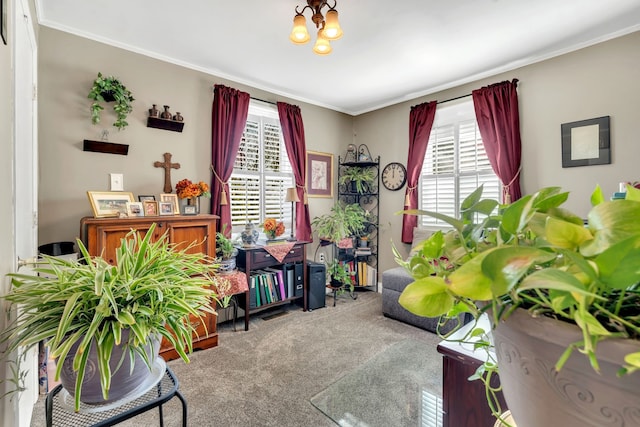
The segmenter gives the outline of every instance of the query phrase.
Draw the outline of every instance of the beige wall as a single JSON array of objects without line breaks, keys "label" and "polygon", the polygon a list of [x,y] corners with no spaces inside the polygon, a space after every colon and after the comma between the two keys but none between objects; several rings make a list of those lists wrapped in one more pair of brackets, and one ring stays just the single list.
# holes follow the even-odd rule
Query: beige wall
[{"label": "beige wall", "polygon": [[[86,194],[87,190],[105,191],[109,189],[109,173],[123,173],[125,190],[138,194],[161,194],[163,186],[163,171],[153,167],[153,161],[162,160],[163,152],[173,153],[173,161],[181,164],[181,169],[172,171],[172,185],[180,179],[209,180],[211,125],[212,88],[214,84],[221,83],[248,92],[251,96],[273,102],[282,101],[300,105],[304,122],[308,149],[334,153],[351,141],[352,118],[344,114],[291,100],[220,78],[48,28],[42,26],[40,36],[39,78],[40,82],[39,121],[40,147],[40,243],[74,239],[78,236],[80,217],[92,214]],[[116,76],[131,90],[135,99],[133,112],[128,117],[129,126],[121,132],[111,125],[115,117],[113,111],[103,110],[100,125],[91,125],[87,93],[98,72]],[[169,104],[171,113],[180,112],[184,117],[184,131],[180,133],[145,127],[149,110],[154,102],[159,107]],[[84,139],[100,140],[103,129],[109,129],[109,142],[129,144],[129,154],[125,156],[81,151]],[[310,209],[314,214],[331,208],[324,198],[310,201]]]},{"label": "beige wall", "polygon": [[[640,145],[635,140],[635,119],[640,111],[640,83],[636,75],[640,65],[640,32],[542,62],[435,94],[354,117],[311,105],[280,98],[270,93],[47,28],[42,28],[40,40],[40,243],[76,238],[80,217],[92,214],[85,194],[86,190],[107,190],[109,172],[124,173],[125,189],[136,194],[159,194],[162,189],[162,172],[151,165],[168,150],[183,167],[172,173],[174,183],[181,178],[200,179],[208,177],[212,84],[221,83],[249,92],[252,96],[271,101],[281,100],[301,105],[308,149],[343,155],[348,143],[367,144],[373,156],[381,155],[381,166],[393,161],[407,162],[409,110],[412,105],[431,100],[443,100],[468,94],[475,88],[518,77],[523,155],[522,185],[525,193],[545,186],[558,185],[572,192],[567,206],[583,216],[588,210],[588,197],[597,183],[608,194],[616,190],[620,181],[640,179],[636,164],[640,156]],[[603,116],[611,115],[612,164],[562,169],[559,128],[562,123]],[[128,129],[119,133],[111,124],[113,113],[103,114],[103,124],[96,126],[91,125],[86,96],[97,71],[120,77],[136,98]],[[409,248],[400,243],[401,217],[393,214],[402,208],[405,191],[391,192],[381,188],[379,271],[395,266],[389,246],[393,240],[406,254]],[[170,105],[173,112],[180,111],[185,118],[184,133],[175,133],[146,127],[147,110],[153,103]],[[104,128],[109,128],[111,142],[130,144],[129,156],[82,152],[82,139],[99,139]],[[328,211],[333,202],[328,199],[310,199],[311,218]]]},{"label": "beige wall", "polygon": [[[524,193],[530,193],[546,186],[560,186],[572,193],[566,206],[584,217],[589,209],[589,196],[598,183],[607,195],[618,190],[618,182],[640,180],[640,145],[637,128],[640,116],[640,80],[637,73],[640,68],[640,31],[632,34],[539,63],[439,93],[358,116],[354,120],[354,131],[357,136],[356,143],[367,143],[373,154],[381,154],[381,166],[396,160],[406,165],[410,106],[432,100],[445,100],[468,94],[474,89],[504,80],[519,79],[518,91],[521,122],[522,152],[522,183]],[[562,168],[560,124],[607,115],[611,117],[612,164],[598,166]],[[407,253],[408,247],[400,243],[401,217],[393,214],[402,209],[405,191],[391,192],[381,188],[380,272],[395,266],[390,249],[391,239]]]}]

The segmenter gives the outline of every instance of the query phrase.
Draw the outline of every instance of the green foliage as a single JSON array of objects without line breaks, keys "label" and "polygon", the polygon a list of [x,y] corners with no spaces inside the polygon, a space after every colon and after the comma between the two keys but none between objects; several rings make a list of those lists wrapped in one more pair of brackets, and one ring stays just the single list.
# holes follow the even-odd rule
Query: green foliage
[{"label": "green foliage", "polygon": [[[131,359],[138,353],[149,367],[153,362],[145,350],[153,337],[164,337],[171,343],[184,361],[189,362],[187,352],[192,352],[192,337],[195,331],[189,316],[195,316],[201,319],[205,312],[214,313],[211,302],[218,298],[210,286],[215,285],[214,273],[217,266],[212,259],[201,253],[188,253],[197,242],[187,245],[170,244],[166,234],[156,242],[151,241],[155,227],[155,223],[145,235],[132,231],[123,239],[116,253],[116,264],[112,266],[100,257],[91,257],[81,241],[76,241],[82,255],[82,260],[70,260],[45,256],[42,265],[34,270],[39,275],[9,274],[13,288],[3,298],[11,303],[17,318],[0,334],[0,343],[7,345],[2,358],[10,357],[20,347],[30,348],[47,339],[52,358],[64,360],[68,355],[74,357],[74,368],[78,376],[75,394],[77,411],[89,345],[97,346],[103,395],[108,396],[111,376],[109,362],[114,344],[120,344],[123,331],[129,329],[129,352]],[[76,354],[69,354],[73,343],[80,343]],[[59,379],[63,363],[58,363],[55,378]]]},{"label": "green foliage", "polygon": [[342,172],[342,174],[339,179],[339,184],[344,185],[353,182],[355,185],[357,192],[361,194],[367,192],[371,192],[371,186],[375,181],[377,176],[375,168],[355,166],[351,166],[345,168]]},{"label": "green foliage", "polygon": [[312,227],[321,239],[328,240],[336,243],[344,238],[357,235],[364,230],[366,221],[366,212],[358,204],[345,204],[338,201],[332,208],[330,213],[315,217],[311,223]]},{"label": "green foliage", "polygon": [[[505,318],[516,306],[528,309],[534,316],[545,315],[576,324],[582,331],[583,340],[572,344],[558,361],[556,368],[560,369],[575,349],[586,355],[595,370],[599,370],[596,350],[598,342],[611,337],[625,337],[637,340],[640,335],[640,319],[637,308],[640,301],[640,209],[640,191],[628,185],[626,200],[606,201],[598,187],[590,199],[594,205],[588,215],[588,225],[584,225],[581,218],[561,207],[569,195],[556,187],[545,188],[534,194],[525,196],[511,205],[498,207],[495,201],[481,200],[482,186],[463,202],[460,220],[425,211],[411,211],[443,219],[454,228],[447,233],[437,232],[420,245],[418,254],[404,262],[396,251],[396,261],[408,270],[415,280],[401,295],[400,303],[411,312],[424,316],[452,316],[464,310],[477,316],[490,308],[495,322]],[[620,373],[631,372],[640,369],[640,353],[629,354]]]},{"label": "green foliage", "polygon": [[216,254],[220,256],[222,260],[227,260],[237,255],[237,250],[232,239],[226,237],[225,232],[228,224],[224,224],[221,232],[216,232]]},{"label": "green foliage", "polygon": [[132,110],[131,102],[135,101],[130,91],[116,78],[112,76],[104,77],[99,72],[97,77],[94,81],[93,85],[87,97],[93,100],[91,107],[91,113],[92,123],[96,124],[100,122],[100,112],[105,108],[99,103],[106,102],[105,97],[112,97],[114,100],[114,109],[118,119],[112,124],[120,130],[124,129],[129,124],[125,121],[127,116]]},{"label": "green foliage", "polygon": [[333,284],[338,284],[341,286],[348,284],[352,293],[354,290],[354,285],[353,280],[355,273],[349,271],[347,266],[335,259],[328,264],[327,269],[327,274]]}]

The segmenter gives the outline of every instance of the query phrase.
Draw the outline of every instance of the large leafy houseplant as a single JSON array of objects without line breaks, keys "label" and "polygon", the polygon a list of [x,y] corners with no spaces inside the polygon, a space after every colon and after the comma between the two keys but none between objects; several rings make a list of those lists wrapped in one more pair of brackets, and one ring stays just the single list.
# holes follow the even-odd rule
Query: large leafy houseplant
[{"label": "large leafy houseplant", "polygon": [[[155,223],[144,236],[132,230],[123,240],[116,253],[116,263],[112,266],[100,257],[91,257],[81,241],[76,241],[83,259],[71,260],[45,256],[42,264],[34,270],[39,275],[10,274],[12,286],[8,294],[3,297],[17,309],[16,319],[0,335],[0,341],[6,345],[5,356],[13,353],[20,347],[30,348],[46,339],[51,356],[58,361],[54,379],[59,380],[64,360],[73,358],[73,371],[77,373],[74,390],[69,390],[75,397],[75,407],[78,411],[90,346],[97,349],[99,372],[103,398],[107,400],[111,384],[112,368],[111,357],[116,345],[124,344],[131,360],[138,354],[150,370],[152,362],[148,345],[162,337],[166,338],[185,362],[189,362],[188,353],[192,351],[192,338],[195,331],[190,315],[199,318],[201,324],[204,313],[215,313],[211,302],[218,299],[214,289],[216,264],[203,253],[189,253],[195,243],[179,245],[168,243],[167,235],[156,241],[151,241]],[[75,354],[71,349],[76,344]]]},{"label": "large leafy houseplant", "polygon": [[99,73],[96,79],[95,79],[88,95],[89,99],[93,100],[91,107],[91,116],[93,125],[100,123],[100,112],[105,108],[100,104],[103,102],[114,102],[114,108],[117,118],[113,125],[120,130],[124,129],[128,124],[126,120],[127,115],[132,111],[132,103],[134,99],[131,92],[116,78],[112,76],[106,77]]},{"label": "large leafy houseplant", "polygon": [[[591,197],[592,208],[585,223],[580,217],[562,208],[569,195],[556,187],[543,189],[506,206],[499,206],[495,200],[481,200],[482,186],[463,201],[459,219],[432,212],[413,210],[404,213],[429,215],[447,222],[452,228],[448,233],[437,232],[419,245],[417,254],[404,262],[396,250],[396,260],[408,270],[415,280],[401,295],[399,303],[414,314],[431,317],[444,316],[453,318],[463,311],[477,316],[487,311],[495,325],[508,319],[518,308],[526,309],[534,317],[545,316],[576,325],[580,332],[576,341],[569,344],[556,360],[555,371],[560,371],[576,350],[585,356],[595,371],[601,370],[597,347],[612,338],[626,338],[637,340],[640,335],[640,267],[640,191],[627,185],[626,199],[607,201],[598,186]],[[630,374],[640,368],[640,354],[636,346],[619,365],[619,375]],[[496,369],[490,360],[482,369]],[[488,339],[479,345],[490,346]],[[481,331],[473,330],[472,335],[479,335]]]},{"label": "large leafy houseplant", "polygon": [[357,204],[349,204],[338,202],[331,208],[330,213],[315,217],[311,223],[312,227],[321,240],[338,243],[343,239],[348,237],[357,235],[365,229],[367,217],[366,211]]}]

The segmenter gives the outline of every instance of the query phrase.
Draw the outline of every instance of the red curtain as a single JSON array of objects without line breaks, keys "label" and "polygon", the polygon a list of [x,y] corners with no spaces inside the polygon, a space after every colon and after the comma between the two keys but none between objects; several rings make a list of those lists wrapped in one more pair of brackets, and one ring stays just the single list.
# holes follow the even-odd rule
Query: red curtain
[{"label": "red curtain", "polygon": [[521,141],[519,127],[519,113],[517,91],[517,78],[510,82],[506,81],[472,91],[473,101],[479,128],[488,157],[494,171],[503,183],[503,203],[510,203],[518,200],[521,196],[520,180],[521,158]]},{"label": "red curtain", "polygon": [[[410,135],[407,165],[407,185],[404,210],[417,209],[418,205],[418,199],[417,186],[418,184],[431,130],[433,125],[437,104],[436,100],[431,102],[422,104],[411,107],[410,115]],[[417,215],[403,215],[402,238],[402,243],[412,243],[413,239],[413,228],[417,226]]]},{"label": "red curtain", "polygon": [[296,216],[296,237],[298,241],[312,241],[312,236],[309,211],[305,196],[306,158],[306,146],[303,122],[299,106],[290,105],[282,102],[278,102],[277,107],[286,149],[292,166],[298,197],[303,203],[299,202],[295,203]]},{"label": "red curtain", "polygon": [[[231,176],[235,159],[240,145],[247,118],[250,99],[250,94],[221,85],[215,85],[212,112],[212,162],[211,166],[213,174],[211,185],[211,212],[219,216],[220,220],[218,226],[221,231],[223,224],[228,224],[226,231],[230,236],[231,230],[231,224],[229,188],[227,181]],[[221,201],[224,192],[227,203],[223,205]]]}]

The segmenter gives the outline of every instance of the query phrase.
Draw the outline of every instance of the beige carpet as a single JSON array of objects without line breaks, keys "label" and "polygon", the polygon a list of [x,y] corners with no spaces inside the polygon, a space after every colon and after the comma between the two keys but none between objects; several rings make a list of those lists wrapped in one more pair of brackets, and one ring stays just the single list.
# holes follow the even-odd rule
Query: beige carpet
[{"label": "beige carpet", "polygon": [[[238,426],[319,427],[336,425],[332,420],[311,404],[310,399],[391,346],[404,340],[411,339],[425,342],[435,363],[434,372],[441,372],[441,359],[436,356],[436,345],[440,340],[433,334],[382,316],[380,294],[362,291],[355,301],[345,295],[340,297],[336,307],[331,306],[332,300],[327,298],[327,307],[305,312],[294,305],[274,311],[262,312],[251,317],[250,331],[244,332],[242,322],[238,322],[236,333],[229,322],[219,325],[220,345],[215,348],[194,353],[188,365],[179,360],[168,362],[180,382],[180,389],[188,403],[188,426]],[[181,411],[179,402],[175,399],[165,405],[165,427],[181,426]],[[125,426],[146,426],[159,425],[156,409],[120,425]],[[44,426],[44,398],[34,408],[32,427]],[[433,381],[439,383],[439,377]]]}]

